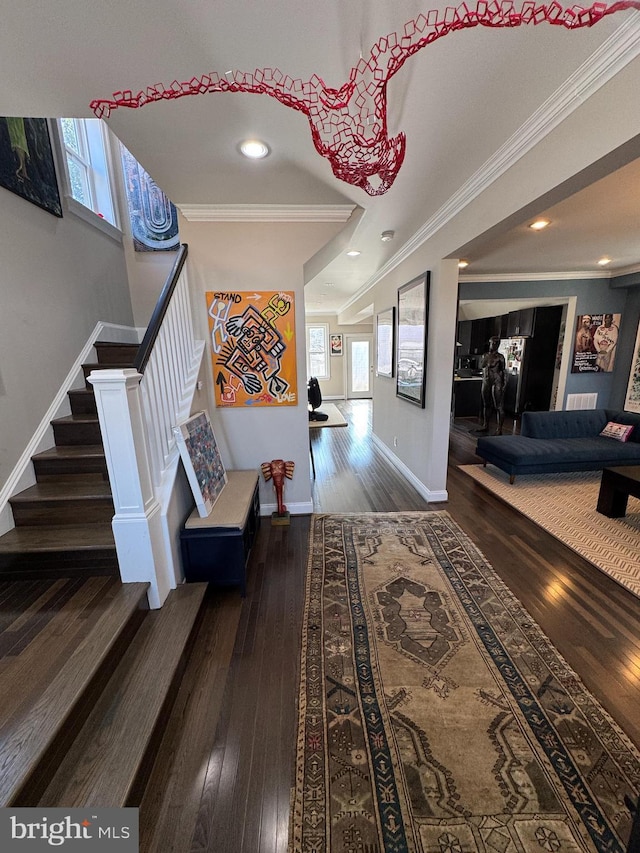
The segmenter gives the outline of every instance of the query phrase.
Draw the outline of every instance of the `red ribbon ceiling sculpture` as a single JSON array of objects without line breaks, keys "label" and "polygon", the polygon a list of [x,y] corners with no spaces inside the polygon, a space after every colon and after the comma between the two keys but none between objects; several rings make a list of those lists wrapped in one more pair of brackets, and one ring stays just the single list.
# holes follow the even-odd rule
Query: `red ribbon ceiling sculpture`
[{"label": "red ribbon ceiling sculpture", "polygon": [[362,58],[350,73],[349,80],[338,89],[329,87],[315,74],[308,82],[293,78],[276,69],[258,69],[251,73],[232,71],[222,75],[212,72],[185,82],[174,81],[169,87],[157,84],[135,94],[131,90],[113,93],[112,99],[96,99],[89,105],[97,117],[106,118],[118,107],[139,108],[150,103],[193,95],[223,92],[265,94],[306,115],[316,150],[330,162],[333,173],[339,179],[359,187],[372,196],[382,195],[392,186],[404,159],[406,140],[404,132],[390,138],[388,134],[386,91],[388,82],[400,69],[407,59],[427,45],[454,31],[473,27],[508,28],[546,23],[571,30],[592,26],[606,16],[631,8],[640,9],[640,0],[621,0],[610,5],[596,3],[587,8],[578,7],[564,8],[556,2],[540,5],[526,1],[518,11],[511,2],[485,2],[479,1],[474,10],[465,5],[430,11],[406,23],[401,33],[392,33],[378,40],[367,58]]}]

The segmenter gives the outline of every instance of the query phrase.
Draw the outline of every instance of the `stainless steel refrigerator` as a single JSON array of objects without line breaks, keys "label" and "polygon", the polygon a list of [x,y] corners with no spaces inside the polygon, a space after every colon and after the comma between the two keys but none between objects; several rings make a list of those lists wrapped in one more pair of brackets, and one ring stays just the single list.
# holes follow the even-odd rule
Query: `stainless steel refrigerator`
[{"label": "stainless steel refrigerator", "polygon": [[511,414],[520,414],[525,405],[524,388],[528,370],[527,357],[527,351],[529,340],[525,338],[506,338],[501,341],[498,351],[505,357],[506,371],[508,379],[505,394],[505,410]]}]

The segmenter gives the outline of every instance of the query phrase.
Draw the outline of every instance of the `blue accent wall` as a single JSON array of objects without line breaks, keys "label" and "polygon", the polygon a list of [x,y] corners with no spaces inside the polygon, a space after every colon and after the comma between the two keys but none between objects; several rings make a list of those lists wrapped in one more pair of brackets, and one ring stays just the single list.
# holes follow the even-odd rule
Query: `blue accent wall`
[{"label": "blue accent wall", "polygon": [[[621,314],[621,324],[615,365],[612,373],[567,374],[566,394],[598,392],[598,407],[623,408],[640,314],[640,275],[634,274],[616,279],[591,279],[497,282],[474,282],[459,281],[459,300],[511,300],[554,297],[577,297],[577,315],[588,313],[597,314],[610,312]],[[566,329],[564,346],[573,348],[575,329]]]}]

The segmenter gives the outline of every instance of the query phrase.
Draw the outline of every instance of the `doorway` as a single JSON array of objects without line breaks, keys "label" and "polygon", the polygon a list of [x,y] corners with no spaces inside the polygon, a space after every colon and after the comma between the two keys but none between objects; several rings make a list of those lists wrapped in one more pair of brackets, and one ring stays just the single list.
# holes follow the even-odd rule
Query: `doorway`
[{"label": "doorway", "polygon": [[347,359],[347,399],[372,399],[372,378],[373,374],[372,353],[372,335],[346,335]]}]

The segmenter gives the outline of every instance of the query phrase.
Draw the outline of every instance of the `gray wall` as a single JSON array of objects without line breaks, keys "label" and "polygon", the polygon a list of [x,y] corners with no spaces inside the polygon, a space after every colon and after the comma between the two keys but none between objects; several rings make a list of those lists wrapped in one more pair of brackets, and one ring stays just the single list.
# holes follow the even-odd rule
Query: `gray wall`
[{"label": "gray wall", "polygon": [[[557,297],[559,303],[567,297],[576,297],[576,315],[587,313],[618,313],[622,314],[618,349],[613,373],[566,373],[566,394],[589,393],[598,392],[598,406],[621,408],[624,400],[640,310],[640,287],[628,287],[612,286],[609,279],[599,279],[496,282],[459,282],[459,300],[531,299],[541,297]],[[575,328],[566,328],[565,345],[572,352]]]},{"label": "gray wall", "polygon": [[66,211],[60,219],[0,187],[0,371],[0,488],[4,485],[98,321],[132,325],[133,319],[127,275],[122,244]]}]

